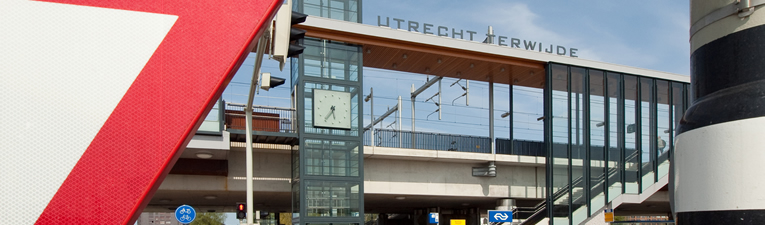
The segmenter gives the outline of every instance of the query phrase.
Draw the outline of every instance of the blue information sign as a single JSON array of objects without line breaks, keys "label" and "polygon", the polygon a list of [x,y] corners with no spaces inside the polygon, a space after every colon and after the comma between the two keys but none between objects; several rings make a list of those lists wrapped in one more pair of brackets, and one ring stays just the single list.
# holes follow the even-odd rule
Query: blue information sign
[{"label": "blue information sign", "polygon": [[430,213],[429,216],[429,223],[434,224],[438,224],[439,222],[439,214],[437,213]]},{"label": "blue information sign", "polygon": [[512,222],[512,211],[488,210],[488,214],[489,218],[489,222]]},{"label": "blue information sign", "polygon": [[196,215],[194,208],[188,205],[181,205],[176,209],[175,214],[176,219],[182,224],[186,224],[190,223],[195,219]]}]

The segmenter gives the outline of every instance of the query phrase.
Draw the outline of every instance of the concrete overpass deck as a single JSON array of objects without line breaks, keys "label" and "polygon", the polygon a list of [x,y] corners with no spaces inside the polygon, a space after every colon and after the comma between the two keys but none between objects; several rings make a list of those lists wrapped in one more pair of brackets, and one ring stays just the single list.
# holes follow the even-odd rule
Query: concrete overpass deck
[{"label": "concrete overpass deck", "polygon": [[[430,150],[365,146],[364,182],[365,188],[365,207],[367,213],[410,213],[414,210],[437,207],[453,209],[494,209],[499,199],[516,199],[517,204],[531,206],[543,200],[545,192],[545,157]],[[194,160],[195,165],[199,165],[197,155],[201,153],[213,155],[207,161],[225,162],[227,172],[215,174],[201,167],[195,171],[175,171],[168,175],[147,207],[145,211],[168,211],[180,204],[191,204],[203,211],[233,212],[235,204],[245,199],[245,143],[227,141],[226,138],[197,135],[185,150],[183,156],[176,165],[183,165],[185,161]],[[291,178],[291,154],[293,146],[275,144],[254,144],[255,207],[260,210],[285,212],[290,210],[291,204],[290,182]],[[489,161],[495,161],[497,166],[497,177],[474,177],[471,172],[473,167],[485,167]]]}]

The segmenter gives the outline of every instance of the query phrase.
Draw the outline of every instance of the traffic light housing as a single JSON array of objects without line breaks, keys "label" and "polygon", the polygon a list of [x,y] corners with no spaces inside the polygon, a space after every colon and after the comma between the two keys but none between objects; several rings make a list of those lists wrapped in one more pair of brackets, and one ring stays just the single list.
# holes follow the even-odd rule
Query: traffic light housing
[{"label": "traffic light housing", "polygon": [[[287,57],[294,57],[302,53],[305,48],[299,44],[299,40],[304,39],[306,31],[298,28],[290,27],[290,44],[287,53]],[[306,21],[307,15],[297,12],[291,11],[291,27],[297,24],[302,23]]]},{"label": "traffic light housing", "polygon": [[260,80],[260,88],[267,91],[271,88],[272,88],[276,87],[285,83],[285,79],[271,76],[271,73],[261,73]]},{"label": "traffic light housing", "polygon": [[239,203],[237,206],[237,213],[236,215],[237,219],[245,219],[246,217],[246,205],[242,203]]},{"label": "traffic light housing", "polygon": [[300,40],[304,38],[306,31],[304,30],[292,27],[297,24],[305,22],[307,15],[302,13],[292,11],[291,1],[287,0],[277,13],[272,38],[273,47],[272,48],[272,54],[274,59],[280,62],[280,69],[282,71],[288,57],[294,57],[302,53],[305,47],[300,45]]}]

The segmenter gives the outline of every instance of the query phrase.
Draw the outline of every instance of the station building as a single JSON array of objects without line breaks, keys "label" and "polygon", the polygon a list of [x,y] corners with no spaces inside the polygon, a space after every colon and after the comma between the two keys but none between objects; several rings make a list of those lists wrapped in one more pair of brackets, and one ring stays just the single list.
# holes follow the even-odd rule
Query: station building
[{"label": "station building", "polygon": [[[361,24],[362,0],[295,0],[292,10],[310,15],[299,27],[307,31],[302,43],[305,52],[290,62],[290,107],[259,106],[254,109],[253,135],[255,151],[255,208],[264,212],[265,224],[428,224],[428,213],[439,212],[440,221],[464,220],[467,225],[487,224],[487,210],[510,210],[520,224],[602,224],[604,209],[613,209],[617,216],[658,216],[664,218],[670,214],[667,188],[669,167],[674,149],[675,129],[689,103],[689,77],[680,75],[580,59],[575,48],[537,43],[531,48],[526,40],[474,31],[380,16],[374,25]],[[429,85],[444,79],[458,79],[487,84],[489,88],[489,124],[486,137],[417,131],[413,113],[411,130],[402,130],[399,118],[397,128],[374,129],[366,119],[364,72],[365,67],[430,76]],[[161,212],[181,202],[212,212],[231,212],[236,203],[244,201],[244,150],[245,128],[243,106],[224,98],[215,107],[145,210]],[[543,128],[540,140],[514,139],[513,115],[514,88],[536,89],[544,101],[536,106],[544,112],[538,119]],[[496,138],[494,134],[494,86],[510,89],[509,138]],[[417,98],[414,87],[410,96],[405,96],[412,110],[426,97]],[[399,102],[397,116],[404,115]],[[383,116],[378,110],[373,116]]]}]

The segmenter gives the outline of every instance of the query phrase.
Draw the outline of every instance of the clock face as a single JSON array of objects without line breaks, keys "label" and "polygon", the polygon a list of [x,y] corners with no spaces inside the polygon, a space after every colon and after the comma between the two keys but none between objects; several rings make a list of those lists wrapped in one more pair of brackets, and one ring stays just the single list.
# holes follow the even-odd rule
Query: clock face
[{"label": "clock face", "polygon": [[334,91],[318,89],[313,89],[313,126],[316,127],[330,128],[351,129],[351,112],[350,106],[351,100],[350,93],[346,92]]}]

